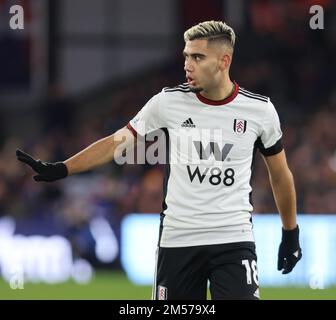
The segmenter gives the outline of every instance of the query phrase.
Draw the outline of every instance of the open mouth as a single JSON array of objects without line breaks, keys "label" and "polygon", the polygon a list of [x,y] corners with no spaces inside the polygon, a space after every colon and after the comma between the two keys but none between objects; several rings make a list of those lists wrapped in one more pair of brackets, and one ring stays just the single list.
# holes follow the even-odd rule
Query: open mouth
[{"label": "open mouth", "polygon": [[189,85],[194,85],[195,84],[195,80],[192,78],[188,76],[186,77],[187,79],[187,81]]}]

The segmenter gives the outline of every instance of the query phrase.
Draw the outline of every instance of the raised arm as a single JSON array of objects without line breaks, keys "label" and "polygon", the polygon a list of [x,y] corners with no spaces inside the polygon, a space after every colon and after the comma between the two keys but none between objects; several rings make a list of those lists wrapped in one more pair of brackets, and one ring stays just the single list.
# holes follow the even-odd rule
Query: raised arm
[{"label": "raised arm", "polygon": [[118,146],[122,143],[124,148],[128,149],[134,146],[135,142],[135,138],[134,136],[127,127],[124,127],[111,135],[101,139],[95,142],[86,148],[65,161],[64,162],[67,168],[69,175],[93,169],[97,167],[105,164],[109,162],[120,155],[120,152]]},{"label": "raised arm", "polygon": [[275,155],[264,157],[265,162],[269,173],[270,182],[277,207],[281,217],[283,227],[282,230],[282,240],[279,248],[278,257],[278,271],[283,270],[283,274],[290,273],[302,256],[299,240],[299,228],[296,219],[296,196],[293,175],[288,167],[284,150]]},{"label": "raised arm", "polygon": [[[64,178],[69,175],[90,170],[107,163],[119,156],[122,149],[129,149],[134,147],[136,139],[127,127],[124,127],[113,134],[97,141],[73,156],[63,162],[58,162],[54,163],[44,162],[40,160],[36,160],[28,154],[20,150],[16,151],[17,159],[32,167],[37,174],[34,176],[34,180],[39,181],[45,181],[49,182]],[[122,144],[123,144],[123,148],[117,148]]]}]

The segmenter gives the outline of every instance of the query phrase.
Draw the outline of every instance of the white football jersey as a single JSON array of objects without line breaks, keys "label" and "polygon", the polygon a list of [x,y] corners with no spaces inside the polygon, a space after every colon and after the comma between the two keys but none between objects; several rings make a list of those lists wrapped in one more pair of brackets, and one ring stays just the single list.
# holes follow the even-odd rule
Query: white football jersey
[{"label": "white football jersey", "polygon": [[135,134],[145,136],[159,129],[163,130],[167,140],[167,156],[166,173],[164,181],[164,198],[159,243],[160,247],[179,247],[228,243],[254,240],[251,215],[253,208],[251,201],[251,186],[250,182],[254,155],[257,148],[266,156],[277,154],[282,150],[281,139],[282,135],[278,114],[268,97],[252,93],[240,87],[235,82],[235,89],[231,96],[221,101],[211,101],[198,94],[191,92],[188,85],[184,84],[171,88],[165,88],[151,99],[128,124],[128,128]]}]

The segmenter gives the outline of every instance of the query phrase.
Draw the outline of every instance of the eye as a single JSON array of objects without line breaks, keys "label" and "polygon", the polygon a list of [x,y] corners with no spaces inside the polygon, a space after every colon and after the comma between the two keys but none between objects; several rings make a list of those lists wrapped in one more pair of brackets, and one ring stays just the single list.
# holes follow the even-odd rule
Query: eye
[{"label": "eye", "polygon": [[196,62],[199,62],[203,60],[205,58],[201,55],[196,55],[193,57]]}]

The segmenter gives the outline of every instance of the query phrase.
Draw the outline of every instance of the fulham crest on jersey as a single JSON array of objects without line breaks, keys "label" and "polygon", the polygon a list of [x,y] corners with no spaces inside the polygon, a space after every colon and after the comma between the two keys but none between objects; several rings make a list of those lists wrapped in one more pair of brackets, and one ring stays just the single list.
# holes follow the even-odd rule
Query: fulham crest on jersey
[{"label": "fulham crest on jersey", "polygon": [[235,133],[238,133],[236,134],[241,135],[246,132],[247,122],[246,120],[238,119],[234,119],[234,124],[233,128]]}]

